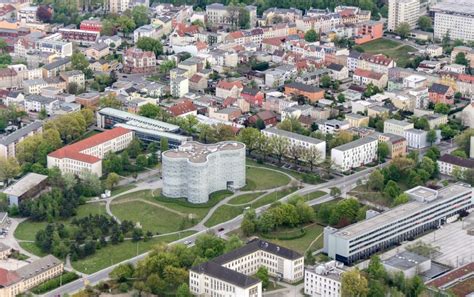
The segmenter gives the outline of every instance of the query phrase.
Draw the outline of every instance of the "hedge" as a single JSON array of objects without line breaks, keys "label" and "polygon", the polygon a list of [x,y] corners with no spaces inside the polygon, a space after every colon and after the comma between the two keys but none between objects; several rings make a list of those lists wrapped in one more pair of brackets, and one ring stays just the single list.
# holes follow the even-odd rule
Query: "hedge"
[{"label": "hedge", "polygon": [[300,238],[306,235],[306,230],[304,229],[299,229],[298,232],[291,232],[279,234],[278,233],[274,234],[270,233],[260,233],[261,237],[272,240],[292,240]]},{"label": "hedge", "polygon": [[[42,294],[57,288],[60,287],[61,281],[62,281],[62,285],[73,281],[79,279],[79,275],[73,272],[66,272],[62,274],[62,275],[49,280],[31,289],[31,292],[35,294]],[[62,280],[61,279],[62,276]]]}]

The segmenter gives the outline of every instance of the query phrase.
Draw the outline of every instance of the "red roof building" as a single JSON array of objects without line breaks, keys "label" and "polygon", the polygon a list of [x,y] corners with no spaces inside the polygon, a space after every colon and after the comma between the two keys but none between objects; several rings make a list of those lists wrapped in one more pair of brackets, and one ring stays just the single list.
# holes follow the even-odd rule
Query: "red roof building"
[{"label": "red roof building", "polygon": [[193,103],[191,100],[182,100],[182,101],[168,108],[169,113],[175,117],[182,117],[190,115],[197,115],[197,108]]}]

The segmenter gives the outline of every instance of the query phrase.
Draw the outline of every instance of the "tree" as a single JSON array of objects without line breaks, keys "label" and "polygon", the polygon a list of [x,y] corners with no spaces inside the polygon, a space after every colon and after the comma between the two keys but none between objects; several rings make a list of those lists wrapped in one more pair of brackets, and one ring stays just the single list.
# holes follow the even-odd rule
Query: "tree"
[{"label": "tree", "polygon": [[424,283],[420,276],[416,275],[408,281],[406,291],[406,296],[409,297],[415,297],[420,296],[420,294],[424,291],[425,287]]},{"label": "tree", "polygon": [[102,36],[111,36],[115,35],[116,31],[116,25],[115,23],[107,19],[102,22],[101,35]]},{"label": "tree", "polygon": [[164,74],[168,74],[170,71],[172,69],[176,67],[176,62],[173,60],[166,60],[160,64],[159,69],[160,73]]},{"label": "tree", "polygon": [[150,118],[155,119],[162,119],[162,113],[166,112],[159,106],[156,104],[148,103],[140,107],[139,114],[139,115]]},{"label": "tree", "polygon": [[259,144],[259,142],[261,135],[262,135],[258,129],[249,127],[250,128],[247,128],[241,129],[238,135],[237,139],[245,144],[248,151],[249,155],[251,155],[252,151],[257,149]]},{"label": "tree", "polygon": [[106,186],[107,189],[112,190],[115,185],[117,185],[120,180],[120,176],[116,173],[114,172],[112,172],[108,174],[105,182]]},{"label": "tree", "polygon": [[142,169],[148,166],[148,161],[146,155],[142,154],[139,154],[136,158],[136,166],[140,169]]},{"label": "tree", "polygon": [[168,138],[164,137],[163,136],[160,140],[160,148],[161,152],[163,152],[169,150]]},{"label": "tree", "polygon": [[245,236],[249,236],[255,233],[256,229],[256,215],[255,210],[251,209],[252,210],[247,210],[244,214],[244,216],[241,225],[241,229],[242,231]]},{"label": "tree", "polygon": [[318,40],[318,35],[314,29],[311,29],[307,31],[304,36],[305,41],[310,42],[314,42]]},{"label": "tree", "polygon": [[132,15],[133,20],[138,28],[144,25],[149,24],[150,20],[149,19],[149,14],[148,7],[147,7],[143,5],[138,5],[133,8],[131,13]]},{"label": "tree", "polygon": [[150,51],[154,53],[156,57],[157,56],[161,55],[163,51],[163,47],[160,41],[159,40],[148,37],[141,37],[143,38],[139,38],[136,44],[136,46],[144,51]]},{"label": "tree", "polygon": [[367,184],[370,190],[379,191],[380,191],[383,189],[384,185],[384,176],[381,172],[380,170],[376,170],[370,174]]},{"label": "tree", "polygon": [[427,31],[432,30],[433,27],[432,20],[430,17],[426,16],[420,16],[418,20],[418,25],[423,31]]},{"label": "tree", "polygon": [[464,65],[468,67],[470,65],[470,61],[466,58],[466,56],[464,52],[460,52],[456,55],[455,59],[455,63],[457,64]]},{"label": "tree", "polygon": [[67,87],[67,91],[69,94],[73,94],[75,95],[79,94],[80,91],[79,88],[78,84],[74,82],[70,82],[72,83],[69,83]]},{"label": "tree", "polygon": [[437,161],[440,156],[440,150],[435,146],[436,147],[432,147],[425,153],[425,157],[427,157],[434,161]]},{"label": "tree", "polygon": [[466,153],[464,152],[466,151],[461,150],[457,150],[453,152],[452,151],[451,155],[461,158],[466,159],[468,158]]},{"label": "tree", "polygon": [[259,279],[261,280],[262,284],[262,288],[267,288],[269,284],[269,280],[268,271],[266,267],[264,266],[260,266],[255,276]]},{"label": "tree", "polygon": [[341,94],[338,94],[337,98],[339,103],[344,103],[346,98],[345,99],[345,95],[343,93],[339,93]]},{"label": "tree", "polygon": [[397,34],[402,38],[407,38],[411,30],[409,23],[403,22],[396,27],[395,32]]},{"label": "tree", "polygon": [[250,14],[248,10],[243,7],[240,7],[239,11],[238,22],[239,27],[243,29],[248,29],[250,28],[252,24],[250,24]]},{"label": "tree", "polygon": [[396,206],[409,202],[409,198],[408,194],[404,193],[401,193],[403,194],[398,195],[393,202],[393,206]]},{"label": "tree", "polygon": [[17,160],[13,157],[8,157],[10,158],[0,158],[0,180],[4,182],[7,186],[9,181],[9,180],[19,175],[21,171],[20,165],[19,164]]},{"label": "tree", "polygon": [[387,273],[381,261],[379,256],[375,255],[371,257],[367,270],[367,272],[369,276],[369,278],[378,280],[382,280],[386,278]]},{"label": "tree", "polygon": [[38,118],[42,120],[46,119],[48,116],[48,114],[45,108],[43,106],[38,114]]},{"label": "tree", "polygon": [[180,285],[176,291],[176,297],[192,297],[193,295],[191,294],[188,286],[187,283],[184,283]]},{"label": "tree", "polygon": [[123,105],[123,103],[119,100],[117,98],[113,93],[110,93],[105,96],[101,97],[99,101],[99,104],[101,108],[109,107],[111,108],[120,109]]},{"label": "tree", "polygon": [[52,17],[52,9],[50,8],[46,5],[42,5],[38,6],[36,13],[37,18],[42,22],[44,23],[48,23],[51,21]]},{"label": "tree", "polygon": [[314,165],[315,165],[323,161],[324,161],[322,157],[322,153],[317,147],[313,146],[311,147],[303,150],[303,157],[304,161],[308,163],[310,166],[310,170],[312,173],[313,169]]},{"label": "tree", "polygon": [[237,235],[232,235],[227,241],[225,244],[224,254],[232,251],[243,246],[244,244]]},{"label": "tree", "polygon": [[270,142],[273,149],[273,152],[277,157],[280,164],[283,157],[287,152],[289,145],[289,143],[288,139],[282,137],[276,136],[272,136],[274,137],[270,137]]},{"label": "tree", "polygon": [[83,73],[89,66],[89,62],[85,55],[81,52],[77,51],[73,53],[71,57],[71,65],[73,69],[82,71]]},{"label": "tree", "polygon": [[341,283],[341,297],[363,297],[367,296],[368,292],[368,283],[366,277],[362,276],[359,270],[357,268],[347,271],[342,274]]},{"label": "tree", "polygon": [[388,196],[389,198],[394,199],[399,195],[400,195],[400,189],[397,184],[397,183],[391,180],[390,179],[384,189],[384,194]]},{"label": "tree", "polygon": [[330,190],[330,195],[334,197],[339,197],[341,194],[341,190],[337,187],[332,187]]},{"label": "tree", "polygon": [[324,88],[329,88],[331,84],[331,79],[329,75],[323,75],[320,79],[320,86]]},{"label": "tree", "polygon": [[119,282],[125,282],[129,279],[133,277],[134,269],[133,265],[129,263],[125,263],[127,264],[121,264],[116,267],[110,272],[109,276],[113,279],[117,280]]},{"label": "tree", "polygon": [[430,145],[434,145],[432,144],[435,143],[437,139],[437,135],[435,130],[431,129],[433,130],[428,131],[426,138],[426,141],[430,143]]},{"label": "tree", "polygon": [[388,144],[384,142],[380,142],[378,145],[378,157],[380,162],[384,162],[386,158],[389,154],[390,151],[389,150]]},{"label": "tree", "polygon": [[474,136],[474,129],[467,129],[461,134],[455,137],[455,141],[459,148],[463,150],[468,154],[470,153],[470,140],[471,136]]},{"label": "tree", "polygon": [[117,24],[118,28],[122,31],[123,35],[125,36],[132,32],[136,27],[136,25],[133,19],[125,15],[121,15],[117,20]]},{"label": "tree", "polygon": [[450,110],[450,106],[444,103],[436,103],[435,106],[434,111],[437,113],[444,114],[448,114]]}]

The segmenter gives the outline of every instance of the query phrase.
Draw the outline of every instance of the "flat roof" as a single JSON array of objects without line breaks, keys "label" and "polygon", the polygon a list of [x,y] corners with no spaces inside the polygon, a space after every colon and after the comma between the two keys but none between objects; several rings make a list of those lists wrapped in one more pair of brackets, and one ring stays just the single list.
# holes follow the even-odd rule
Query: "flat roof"
[{"label": "flat roof", "polygon": [[383,124],[388,123],[396,125],[405,127],[408,126],[409,126],[414,124],[406,121],[403,121],[394,119],[390,119],[383,122],[385,123]]},{"label": "flat roof", "polygon": [[325,141],[299,134],[280,129],[274,128],[275,127],[270,127],[263,130],[264,131],[284,137],[295,139],[306,142],[316,144],[324,143]]},{"label": "flat roof", "polygon": [[133,125],[137,125],[139,122],[142,126],[144,122],[151,126],[158,127],[162,127],[163,131],[174,132],[172,131],[177,131],[180,129],[179,126],[171,124],[161,121],[134,114],[116,109],[106,107],[108,108],[99,109],[99,114],[103,114],[123,119],[129,121],[128,124]]},{"label": "flat roof", "polygon": [[34,122],[27,125],[4,137],[0,138],[0,144],[7,146],[8,145],[31,133],[32,132],[37,130],[42,127],[43,122],[38,120]]},{"label": "flat roof", "polygon": [[440,11],[453,12],[463,14],[474,14],[474,0],[445,0],[435,5],[431,8],[431,10]]},{"label": "flat roof", "polygon": [[403,218],[413,214],[419,212],[423,209],[431,206],[431,202],[439,202],[457,195],[463,194],[472,191],[471,187],[467,185],[459,183],[456,183],[442,189],[438,190],[438,198],[427,202],[414,201],[403,204],[369,219],[364,220],[341,229],[334,233],[338,237],[349,239],[379,227],[391,224],[398,221]]},{"label": "flat roof", "polygon": [[15,183],[16,184],[11,185],[3,191],[6,195],[9,195],[19,197],[21,196],[48,178],[46,175],[43,175],[35,173],[29,173],[23,177]]},{"label": "flat roof", "polygon": [[114,126],[116,127],[120,127],[134,131],[146,134],[154,135],[167,138],[167,139],[174,140],[181,142],[192,140],[192,137],[177,134],[164,131],[160,131],[153,129],[149,129],[145,127],[140,127],[140,126],[121,123],[119,123]]},{"label": "flat roof", "polygon": [[163,152],[163,155],[169,158],[181,159],[179,158],[187,159],[193,163],[203,163],[207,161],[207,156],[219,151],[228,151],[241,149],[246,147],[243,143],[235,141],[226,141],[220,142],[213,144],[204,144],[194,141],[189,141],[179,146],[179,148],[170,150]]},{"label": "flat roof", "polygon": [[361,146],[375,141],[379,141],[377,139],[370,136],[367,136],[345,144],[341,145],[337,147],[333,148],[333,150],[346,151],[351,149],[355,147]]},{"label": "flat roof", "polygon": [[391,257],[386,260],[383,261],[383,264],[386,265],[402,270],[406,270],[415,267],[421,263],[425,262],[429,260],[429,258],[413,253],[408,251],[404,251]]}]

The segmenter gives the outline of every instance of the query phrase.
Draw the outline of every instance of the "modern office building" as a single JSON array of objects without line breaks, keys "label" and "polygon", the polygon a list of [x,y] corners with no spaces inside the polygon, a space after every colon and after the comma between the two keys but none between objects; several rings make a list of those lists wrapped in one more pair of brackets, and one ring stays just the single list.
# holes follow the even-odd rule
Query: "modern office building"
[{"label": "modern office building", "polygon": [[413,129],[414,128],[414,124],[406,121],[402,121],[393,119],[389,119],[385,121],[384,122],[384,133],[388,133],[404,137],[405,135],[405,131],[409,129]]},{"label": "modern office building", "polygon": [[331,151],[331,159],[334,165],[334,169],[344,172],[350,170],[350,169],[359,167],[372,162],[377,159],[378,139],[368,136],[369,137],[364,137],[348,143],[334,148]]},{"label": "modern office building", "polygon": [[47,155],[47,168],[58,167],[62,173],[69,173],[81,175],[87,172],[102,176],[102,159],[107,153],[121,151],[128,147],[133,138],[134,131],[119,127],[114,128],[72,144],[61,148]]},{"label": "modern office building", "polygon": [[345,271],[343,268],[344,264],[333,260],[315,267],[305,267],[304,287],[304,291],[305,295],[313,297],[341,297],[341,279],[342,275]]},{"label": "modern office building", "polygon": [[416,27],[418,19],[420,15],[420,0],[388,0],[388,23],[387,27],[388,31],[394,32],[401,23],[408,23],[413,30]]},{"label": "modern office building", "polygon": [[23,141],[26,137],[34,135],[43,131],[42,125],[42,121],[38,120],[23,127],[19,129],[12,133],[0,138],[0,158],[16,157],[16,148],[19,143]]},{"label": "modern office building", "polygon": [[327,226],[324,231],[324,246],[323,250],[330,257],[347,265],[369,257],[373,254],[389,248],[404,241],[413,239],[429,230],[437,228],[445,223],[448,219],[457,215],[462,211],[472,208],[474,204],[472,189],[469,185],[456,183],[439,190],[435,190],[420,186],[411,189],[405,192],[409,195],[412,201],[389,210],[371,218],[338,230]]},{"label": "modern office building", "polygon": [[135,131],[135,136],[145,143],[155,142],[159,143],[162,138],[168,138],[168,143],[170,148],[175,148],[187,141],[192,140],[192,138],[178,134],[180,129],[179,126],[153,119],[152,119],[135,114],[111,108],[103,108],[97,112],[97,127],[105,129],[110,129],[114,127],[121,127]]},{"label": "modern office building", "polygon": [[431,14],[434,14],[434,38],[441,39],[448,34],[451,40],[455,40],[460,39],[466,41],[474,41],[474,0],[446,0],[437,4],[430,8]]},{"label": "modern office building", "polygon": [[180,146],[176,149],[169,150],[162,153],[162,165],[163,195],[172,198],[185,198],[192,203],[206,203],[209,199],[209,195],[216,191],[230,189],[237,189],[245,186],[246,179],[245,158],[246,153],[244,144],[239,142],[231,141],[220,142],[215,144],[203,144],[193,141],[189,141]]},{"label": "modern office building", "polygon": [[204,263],[191,268],[189,278],[189,287],[192,294],[199,296],[259,297],[262,296],[262,292],[261,281],[251,276],[255,274],[261,266],[266,267],[270,276],[281,278],[283,281],[291,283],[297,282],[303,278],[304,268],[304,257],[300,254],[294,251],[260,239],[254,239],[242,247]]},{"label": "modern office building", "polygon": [[326,158],[326,142],[318,139],[291,132],[284,130],[279,129],[272,127],[264,129],[260,132],[267,137],[280,137],[284,138],[288,140],[291,146],[297,146],[303,149],[308,149],[315,148],[321,153],[320,162],[324,162]]}]

